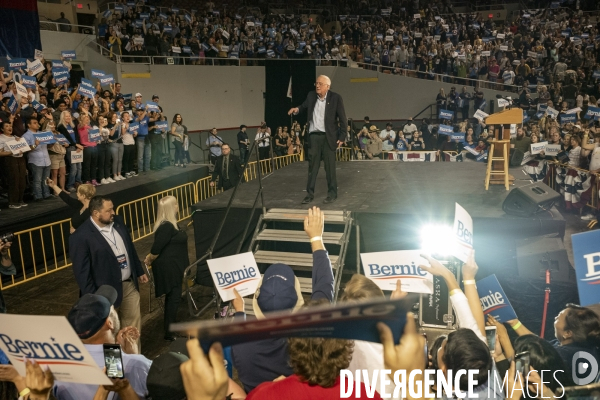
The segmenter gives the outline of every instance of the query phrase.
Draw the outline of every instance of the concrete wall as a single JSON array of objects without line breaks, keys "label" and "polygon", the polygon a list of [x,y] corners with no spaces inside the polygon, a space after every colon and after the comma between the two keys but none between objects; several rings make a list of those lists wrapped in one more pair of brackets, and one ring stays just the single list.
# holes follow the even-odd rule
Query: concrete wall
[{"label": "concrete wall", "polygon": [[[379,73],[372,71],[354,68],[328,67],[317,67],[317,76],[323,74],[329,76],[332,81],[331,90],[340,93],[343,97],[347,116],[356,120],[362,120],[365,115],[374,120],[391,119],[404,119],[410,116],[415,116],[428,105],[435,103],[435,99],[442,86],[447,94],[454,85],[457,91],[462,90],[462,86],[416,78]],[[495,99],[497,93],[503,93],[514,98],[515,94],[483,89],[485,97],[488,101],[488,112],[491,99]],[[357,78],[378,78],[378,82],[350,82]],[[467,91],[472,92],[472,88],[468,87]]]},{"label": "concrete wall", "polygon": [[[258,125],[264,116],[264,106],[263,93],[265,85],[264,67],[231,67],[156,65],[149,66],[144,65],[121,64],[117,66],[119,81],[122,85],[122,92],[126,94],[140,92],[145,100],[150,100],[153,94],[160,95],[160,103],[169,119],[176,113],[180,113],[190,130],[206,130],[216,126],[221,128],[234,127],[244,124],[251,126]],[[143,73],[150,72],[150,78],[124,78],[122,74]]]},{"label": "concrete wall", "polygon": [[76,63],[88,61],[88,52],[92,50],[87,47],[88,42],[95,40],[96,36],[76,33],[67,33],[55,31],[51,31],[41,30],[41,37],[42,49],[45,59],[60,59],[62,50],[76,50],[77,58],[74,62]]}]

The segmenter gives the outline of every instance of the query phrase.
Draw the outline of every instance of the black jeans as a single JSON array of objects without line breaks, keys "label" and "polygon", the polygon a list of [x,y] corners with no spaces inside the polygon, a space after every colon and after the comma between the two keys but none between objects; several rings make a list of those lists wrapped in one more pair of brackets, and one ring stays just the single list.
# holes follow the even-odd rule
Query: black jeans
[{"label": "black jeans", "polygon": [[325,133],[311,133],[309,137],[310,143],[310,149],[309,147],[310,156],[307,187],[307,196],[314,197],[314,192],[316,181],[320,166],[321,160],[323,160],[326,174],[328,189],[328,197],[333,198],[337,198],[336,158],[336,152],[330,148]]},{"label": "black jeans", "polygon": [[149,139],[150,137],[151,149],[151,169],[157,169],[161,168],[161,166],[163,155],[163,139],[161,134],[150,134]]},{"label": "black jeans", "polygon": [[266,146],[262,147],[259,147],[259,157],[261,160],[270,158],[270,146]]},{"label": "black jeans", "polygon": [[182,290],[182,284],[181,282],[173,288],[165,295],[164,314],[164,327],[165,335],[169,334],[169,328],[170,324],[177,322],[177,311],[181,300]]},{"label": "black jeans", "polygon": [[[134,162],[136,149],[136,145],[135,144],[133,145],[124,145],[124,151],[122,169],[122,173],[124,174],[126,173],[133,172]],[[84,155],[84,159],[85,161],[85,157]]]},{"label": "black jeans", "polygon": [[96,180],[96,172],[98,160],[98,151],[97,147],[86,147],[83,149],[82,176],[82,181],[87,183],[92,180]]},{"label": "black jeans", "polygon": [[100,143],[97,145],[98,153],[98,180],[103,180],[101,179],[109,178],[111,174],[112,156],[111,158],[110,145],[107,143]]}]

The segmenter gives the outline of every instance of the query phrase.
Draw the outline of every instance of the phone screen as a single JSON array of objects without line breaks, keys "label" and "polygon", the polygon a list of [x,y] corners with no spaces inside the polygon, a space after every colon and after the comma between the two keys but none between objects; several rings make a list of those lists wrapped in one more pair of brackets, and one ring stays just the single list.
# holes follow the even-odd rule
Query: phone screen
[{"label": "phone screen", "polygon": [[495,352],[495,349],[497,337],[497,333],[496,326],[487,326],[485,327],[486,333],[486,338],[487,344],[489,349],[492,354]]},{"label": "phone screen", "polygon": [[530,356],[529,352],[524,352],[517,354],[515,357],[515,366],[516,372],[521,372],[522,376],[526,377],[529,372],[530,368]]},{"label": "phone screen", "polygon": [[116,344],[112,345],[108,344],[104,344],[103,347],[104,353],[104,357],[106,369],[106,373],[109,378],[124,378],[124,373],[121,349],[120,345]]}]

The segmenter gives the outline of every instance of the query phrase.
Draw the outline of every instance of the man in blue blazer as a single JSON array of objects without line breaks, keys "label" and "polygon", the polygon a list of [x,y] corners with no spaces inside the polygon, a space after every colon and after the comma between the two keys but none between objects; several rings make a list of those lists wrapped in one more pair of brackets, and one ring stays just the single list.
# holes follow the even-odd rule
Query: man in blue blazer
[{"label": "man in blue blazer", "polygon": [[138,283],[146,283],[148,280],[130,236],[121,218],[115,215],[113,203],[109,198],[102,196],[95,196],[90,200],[89,207],[91,217],[83,223],[79,227],[69,239],[69,253],[72,261],[74,274],[82,295],[96,292],[101,285],[111,285],[117,292],[117,298],[114,305],[118,312],[122,326],[133,326],[141,331],[140,299]]},{"label": "man in blue blazer", "polygon": [[309,92],[305,101],[299,106],[289,110],[288,115],[306,112],[309,129],[309,143],[308,147],[309,157],[309,175],[307,185],[307,195],[302,202],[302,204],[310,203],[314,197],[314,189],[321,161],[323,160],[327,178],[328,192],[324,203],[332,203],[337,197],[336,160],[336,151],[345,141],[347,129],[347,121],[342,97],[338,94],[329,90],[331,82],[327,76],[322,75],[317,78],[314,91]]}]

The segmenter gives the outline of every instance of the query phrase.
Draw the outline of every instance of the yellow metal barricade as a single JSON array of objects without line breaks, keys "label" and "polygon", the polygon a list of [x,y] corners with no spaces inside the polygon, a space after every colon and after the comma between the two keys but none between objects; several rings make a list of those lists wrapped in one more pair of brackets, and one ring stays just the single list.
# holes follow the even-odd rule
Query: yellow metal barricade
[{"label": "yellow metal barricade", "polygon": [[70,233],[70,218],[60,221],[14,233],[14,239],[9,250],[9,255],[15,266],[17,271],[16,275],[12,276],[0,275],[0,289],[6,289],[70,266],[71,262],[68,258],[68,240]]},{"label": "yellow metal barricade", "polygon": [[177,198],[179,208],[178,221],[188,218],[191,214],[191,207],[197,200],[196,185],[191,182],[173,188],[120,205],[115,212],[122,217],[132,236],[133,241],[139,240],[152,234],[157,210],[158,201],[165,196],[173,196]]},{"label": "yellow metal barricade", "polygon": [[351,159],[352,152],[352,148],[348,147],[343,147],[336,149],[336,161],[350,161]]}]

